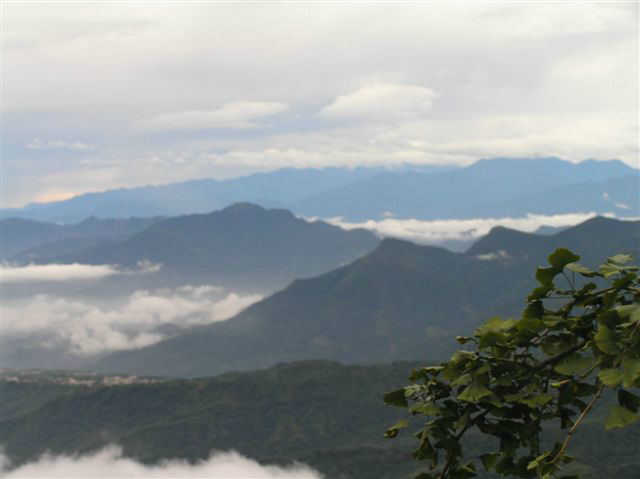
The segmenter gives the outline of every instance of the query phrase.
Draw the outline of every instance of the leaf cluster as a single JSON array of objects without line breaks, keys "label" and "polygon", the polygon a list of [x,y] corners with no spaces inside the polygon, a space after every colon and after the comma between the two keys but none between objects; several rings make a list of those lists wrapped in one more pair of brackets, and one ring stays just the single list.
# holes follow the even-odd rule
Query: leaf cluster
[{"label": "leaf cluster", "polygon": [[[465,479],[477,476],[481,468],[501,476],[550,479],[562,474],[563,466],[573,460],[567,451],[572,435],[600,397],[609,389],[617,392],[617,403],[609,408],[605,429],[625,427],[638,420],[640,397],[632,391],[640,386],[640,285],[637,267],[628,265],[632,259],[629,255],[612,256],[596,272],[578,263],[580,257],[562,247],[548,257],[549,266],[537,268],[535,276],[539,284],[528,297],[520,320],[492,317],[470,336],[456,338],[459,343],[475,347],[455,352],[449,361],[438,366],[423,367],[412,372],[411,385],[386,394],[384,400],[388,404],[407,409],[410,414],[427,416],[427,421],[416,434],[419,444],[413,452],[415,459],[429,461],[428,471],[419,475],[418,479]],[[463,436],[471,429],[495,440],[500,447],[474,458],[465,458]],[[542,447],[541,436],[542,426],[547,422],[558,423],[565,437],[546,448]],[[393,438],[409,423],[403,419],[387,430],[386,437]]]}]

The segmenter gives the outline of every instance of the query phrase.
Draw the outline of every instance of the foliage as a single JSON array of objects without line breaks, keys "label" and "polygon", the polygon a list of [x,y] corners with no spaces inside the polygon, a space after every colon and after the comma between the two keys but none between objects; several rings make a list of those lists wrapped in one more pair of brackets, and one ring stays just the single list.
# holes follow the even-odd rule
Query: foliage
[{"label": "foliage", "polygon": [[[420,444],[412,454],[416,459],[429,461],[429,472],[416,476],[421,479],[463,479],[477,476],[482,468],[496,475],[523,478],[538,477],[549,479],[562,473],[563,466],[574,459],[567,453],[573,435],[601,396],[609,390],[617,391],[617,403],[610,405],[605,424],[606,429],[622,428],[637,421],[640,397],[630,390],[640,386],[640,284],[636,266],[628,266],[631,256],[619,255],[610,258],[595,272],[578,263],[580,257],[561,247],[548,257],[549,266],[538,268],[535,276],[540,285],[527,297],[527,305],[520,320],[493,317],[477,329],[472,337],[457,337],[458,343],[475,345],[474,350],[457,351],[445,364],[413,370],[411,378],[414,384],[386,394],[385,403],[408,409],[410,414],[428,416],[428,421],[416,434]],[[486,450],[473,459],[465,458],[463,436],[476,429]],[[547,445],[541,434],[546,423],[559,424],[565,438]],[[387,430],[386,436],[393,439],[409,422],[402,420]],[[556,285],[561,281],[568,283],[566,287]]]},{"label": "foliage", "polygon": [[[400,387],[406,380],[406,371],[419,366],[425,362],[397,363],[381,366],[346,366],[331,362],[309,361],[279,365],[263,370],[182,381],[99,387],[4,382],[0,385],[2,420],[0,424],[4,452],[14,465],[23,464],[48,451],[54,454],[83,454],[113,443],[122,446],[125,454],[147,463],[156,463],[172,458],[194,461],[207,458],[212,450],[235,450],[261,462],[288,465],[293,461],[304,462],[331,479],[409,479],[416,475],[422,465],[411,460],[409,451],[414,440],[409,434],[389,442],[379,435],[380,424],[391,423],[398,411],[384,406],[379,399],[385,391]],[[572,449],[583,461],[578,465],[588,478],[636,479],[640,464],[636,449],[640,436],[640,423],[602,435],[601,430],[606,414],[606,401],[614,398],[606,398],[594,408],[572,444]],[[482,443],[471,436],[470,447],[479,449]],[[417,426],[419,417],[411,418]]]}]

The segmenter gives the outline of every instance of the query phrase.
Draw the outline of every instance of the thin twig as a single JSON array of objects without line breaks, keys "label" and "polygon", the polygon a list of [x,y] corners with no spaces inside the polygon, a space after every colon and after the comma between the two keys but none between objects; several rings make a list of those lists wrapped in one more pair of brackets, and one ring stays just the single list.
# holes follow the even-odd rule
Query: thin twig
[{"label": "thin twig", "polygon": [[583,419],[591,410],[596,402],[600,397],[604,389],[604,384],[601,384],[598,389],[595,395],[590,402],[585,408],[580,415],[570,430],[569,430],[560,450],[550,463],[553,464],[557,462],[567,448],[573,434]]}]

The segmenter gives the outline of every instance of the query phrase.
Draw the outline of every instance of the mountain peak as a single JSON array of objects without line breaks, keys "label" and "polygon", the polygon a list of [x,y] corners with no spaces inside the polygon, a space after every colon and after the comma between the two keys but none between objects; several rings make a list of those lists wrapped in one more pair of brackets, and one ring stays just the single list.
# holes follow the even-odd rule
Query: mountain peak
[{"label": "mountain peak", "polygon": [[531,234],[501,226],[497,226],[492,228],[488,234],[481,238],[469,248],[465,254],[469,256],[492,253],[523,242],[531,238]]},{"label": "mountain peak", "polygon": [[257,218],[278,218],[290,220],[293,220],[297,217],[290,211],[285,209],[275,208],[268,209],[253,203],[247,202],[238,202],[240,203],[235,203],[221,210],[212,212],[211,215],[220,216],[226,218]]},{"label": "mountain peak", "polygon": [[238,202],[240,203],[235,203],[220,210],[220,212],[239,214],[248,213],[263,213],[267,211],[266,209],[258,205],[248,202]]}]

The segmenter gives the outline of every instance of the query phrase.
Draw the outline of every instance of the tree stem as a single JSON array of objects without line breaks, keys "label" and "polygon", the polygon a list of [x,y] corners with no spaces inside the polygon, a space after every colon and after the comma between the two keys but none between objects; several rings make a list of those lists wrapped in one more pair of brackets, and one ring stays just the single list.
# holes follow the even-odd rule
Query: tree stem
[{"label": "tree stem", "polygon": [[552,464],[556,463],[563,454],[568,446],[573,434],[581,422],[584,418],[591,410],[597,401],[600,397],[604,389],[604,384],[601,384],[598,389],[595,395],[590,402],[585,408],[580,415],[576,421],[568,432],[560,450],[552,460],[550,463]]}]

